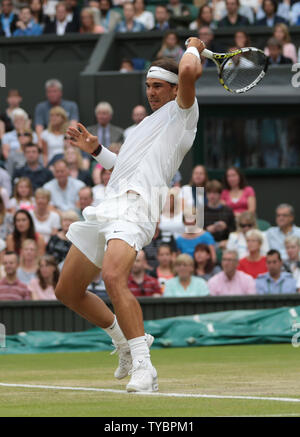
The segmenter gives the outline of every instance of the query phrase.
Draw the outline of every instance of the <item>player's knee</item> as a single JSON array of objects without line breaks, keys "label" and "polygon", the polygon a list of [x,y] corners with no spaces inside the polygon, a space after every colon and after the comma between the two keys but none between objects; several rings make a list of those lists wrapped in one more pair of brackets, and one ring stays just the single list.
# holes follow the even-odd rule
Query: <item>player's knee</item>
[{"label": "player's knee", "polygon": [[[105,286],[111,297],[112,293],[113,295],[118,294],[123,288],[124,290],[124,278],[120,277],[118,273],[111,269],[102,272],[102,277],[105,284]],[[125,280],[125,285],[127,285],[127,283]]]}]

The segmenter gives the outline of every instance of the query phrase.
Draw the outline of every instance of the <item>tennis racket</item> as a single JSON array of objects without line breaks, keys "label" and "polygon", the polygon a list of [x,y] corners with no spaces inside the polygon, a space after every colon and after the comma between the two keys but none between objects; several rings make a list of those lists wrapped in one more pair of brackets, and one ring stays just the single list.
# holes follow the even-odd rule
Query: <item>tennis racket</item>
[{"label": "tennis racket", "polygon": [[[268,63],[268,59],[264,52],[259,49],[252,47],[238,49],[227,53],[215,53],[205,48],[201,53],[204,57],[212,60],[216,64],[218,71],[219,81],[224,88],[228,91],[236,94],[247,92],[261,81],[267,72]],[[185,43],[186,47],[188,45],[189,39]]]}]

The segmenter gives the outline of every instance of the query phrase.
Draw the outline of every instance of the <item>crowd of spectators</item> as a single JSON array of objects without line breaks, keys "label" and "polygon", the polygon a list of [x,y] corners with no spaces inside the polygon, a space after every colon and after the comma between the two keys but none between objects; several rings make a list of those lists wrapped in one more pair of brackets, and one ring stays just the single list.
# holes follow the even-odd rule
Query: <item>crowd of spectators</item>
[{"label": "crowd of spectators", "polygon": [[[190,296],[295,293],[300,290],[300,228],[295,225],[295,212],[292,205],[282,203],[277,206],[275,213],[275,227],[268,224],[260,231],[261,219],[257,219],[257,204],[255,189],[247,184],[244,174],[239,168],[232,166],[226,169],[223,180],[209,179],[207,169],[202,165],[197,165],[192,169],[189,183],[182,186],[180,172],[176,174],[172,182],[152,242],[138,254],[130,275],[128,285],[135,296],[172,297]],[[33,120],[20,105],[24,103],[18,90],[9,90],[6,111],[1,115],[3,131],[1,136],[0,201],[0,300],[35,299],[55,299],[54,289],[71,244],[66,236],[71,222],[84,219],[83,212],[86,207],[97,205],[103,200],[111,172],[103,168],[87,154],[73,147],[66,133],[67,127],[76,123],[79,117],[76,103],[64,99],[62,85],[59,81],[52,79],[45,83],[46,99],[36,105]],[[95,109],[95,124],[87,127],[89,131],[98,137],[100,143],[118,153],[125,139],[147,115],[147,109],[139,104],[132,109],[132,124],[125,130],[113,123],[114,112],[110,102],[99,102]],[[101,275],[90,284],[89,289],[98,295],[107,296]],[[199,211],[203,213],[204,221],[200,220]]]}]

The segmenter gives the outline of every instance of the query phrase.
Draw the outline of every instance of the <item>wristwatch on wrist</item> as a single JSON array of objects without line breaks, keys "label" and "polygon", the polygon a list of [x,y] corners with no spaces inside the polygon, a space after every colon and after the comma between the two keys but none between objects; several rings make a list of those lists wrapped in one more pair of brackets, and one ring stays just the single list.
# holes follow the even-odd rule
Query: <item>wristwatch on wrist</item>
[{"label": "wristwatch on wrist", "polygon": [[102,145],[99,144],[98,147],[94,150],[95,151],[91,153],[92,156],[97,157],[100,153],[102,150]]}]

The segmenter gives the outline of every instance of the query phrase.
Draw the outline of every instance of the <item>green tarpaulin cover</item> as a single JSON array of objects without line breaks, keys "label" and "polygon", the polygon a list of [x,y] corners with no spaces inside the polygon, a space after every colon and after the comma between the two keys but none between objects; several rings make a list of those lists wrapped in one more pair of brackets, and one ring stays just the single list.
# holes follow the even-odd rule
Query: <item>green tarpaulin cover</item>
[{"label": "green tarpaulin cover", "polygon": [[[145,321],[145,331],[154,335],[155,339],[153,347],[159,348],[168,347],[183,347],[240,344],[290,343],[294,336],[294,343],[298,343],[297,334],[298,332],[300,345],[300,306],[290,308],[283,308],[263,310],[238,310],[169,318],[151,321]],[[94,328],[87,331],[67,333],[48,331],[32,331],[6,336],[6,348],[0,347],[0,354],[35,353],[112,350],[111,341],[108,335],[99,328]]]}]

